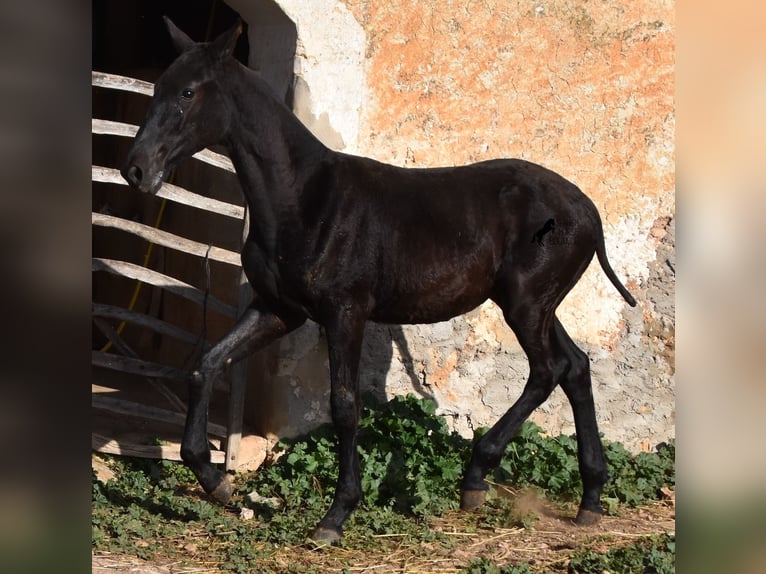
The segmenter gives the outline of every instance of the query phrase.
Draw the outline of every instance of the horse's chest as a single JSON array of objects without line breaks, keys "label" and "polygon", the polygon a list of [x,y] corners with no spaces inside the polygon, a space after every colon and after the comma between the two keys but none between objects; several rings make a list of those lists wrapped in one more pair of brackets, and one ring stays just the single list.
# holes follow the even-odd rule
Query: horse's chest
[{"label": "horse's chest", "polygon": [[307,280],[306,275],[293,260],[285,260],[278,254],[270,257],[260,248],[255,243],[248,241],[242,251],[242,263],[244,271],[257,296],[265,301],[299,310],[304,312],[308,311],[306,307],[310,299],[310,281]]}]

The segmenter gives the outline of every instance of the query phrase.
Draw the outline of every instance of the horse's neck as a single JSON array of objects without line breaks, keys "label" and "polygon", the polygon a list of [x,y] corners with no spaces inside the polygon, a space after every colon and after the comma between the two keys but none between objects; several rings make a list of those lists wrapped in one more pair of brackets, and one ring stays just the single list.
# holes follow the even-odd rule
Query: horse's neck
[{"label": "horse's neck", "polygon": [[298,201],[303,184],[319,163],[330,151],[284,106],[275,99],[259,79],[243,71],[237,80],[243,82],[231,93],[236,94],[233,108],[237,115],[233,122],[227,144],[228,150],[250,209],[257,219],[259,242],[271,243],[275,241],[278,228],[285,219],[291,219],[290,213],[298,211]]}]

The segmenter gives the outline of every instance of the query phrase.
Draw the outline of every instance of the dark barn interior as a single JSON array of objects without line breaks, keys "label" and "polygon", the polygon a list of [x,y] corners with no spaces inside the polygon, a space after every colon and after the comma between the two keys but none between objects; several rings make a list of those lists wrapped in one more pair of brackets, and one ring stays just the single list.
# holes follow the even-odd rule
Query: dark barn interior
[{"label": "dark barn interior", "polygon": [[[193,336],[193,340],[182,341],[132,322],[96,316],[92,331],[92,351],[103,359],[93,364],[93,415],[94,449],[111,439],[123,444],[179,443],[186,395],[186,383],[170,378],[152,378],[105,367],[102,362],[130,352],[146,361],[189,372],[200,358],[204,344],[217,341],[233,324],[233,318],[191,301],[161,287],[97,269],[92,275],[92,300],[95,305],[116,307],[155,318],[180,328]],[[240,16],[221,0],[187,2],[167,0],[142,0],[134,2],[112,2],[97,0],[92,5],[92,71],[154,82],[176,56],[161,16],[165,15],[195,40],[210,39],[231,27]],[[93,180],[92,191],[92,214],[117,218],[238,253],[242,235],[242,222],[155,196],[145,196],[119,183]],[[242,287],[239,267],[161,246],[112,226],[92,225],[92,254],[95,259],[123,261],[178,278],[236,309],[247,298],[246,287]],[[184,161],[167,180],[175,185],[214,199],[240,206],[244,205],[235,175],[195,160]],[[150,100],[146,95],[94,86],[92,90],[92,118],[140,126]],[[92,165],[119,170],[127,155],[133,139],[94,131],[92,142]],[[267,389],[259,393],[259,407],[244,408],[247,433],[267,434],[274,409]],[[269,37],[266,33],[259,66],[268,70],[289,102],[292,83],[292,62],[271,58],[281,64],[269,66]],[[230,409],[227,380],[214,395],[210,414],[212,423],[225,426]],[[276,359],[274,351],[266,349],[249,360],[238,376],[246,380],[247,372],[264,373]],[[262,3],[261,20],[253,23],[274,30],[274,22],[290,21],[268,0]],[[245,32],[238,43],[235,55],[242,63],[248,63],[249,43]],[[290,23],[282,37],[294,47],[294,26]],[[104,331],[112,329],[128,351],[110,341]],[[159,416],[144,418],[147,408],[168,410]]]}]

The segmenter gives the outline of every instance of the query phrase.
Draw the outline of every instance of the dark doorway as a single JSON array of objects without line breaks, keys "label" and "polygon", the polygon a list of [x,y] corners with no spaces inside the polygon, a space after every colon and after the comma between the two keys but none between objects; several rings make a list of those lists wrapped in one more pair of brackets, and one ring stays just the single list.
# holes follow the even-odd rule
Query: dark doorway
[{"label": "dark doorway", "polygon": [[[133,2],[117,2],[105,0],[94,0],[92,7],[92,66],[94,70],[111,73],[131,75],[137,70],[157,70],[155,76],[169,65],[176,56],[161,16],[166,15],[192,38],[197,41],[210,40],[233,25],[240,16],[222,0],[205,0],[192,2],[175,0],[140,0]],[[235,56],[246,65],[249,51],[247,40],[243,38],[238,43]]]}]

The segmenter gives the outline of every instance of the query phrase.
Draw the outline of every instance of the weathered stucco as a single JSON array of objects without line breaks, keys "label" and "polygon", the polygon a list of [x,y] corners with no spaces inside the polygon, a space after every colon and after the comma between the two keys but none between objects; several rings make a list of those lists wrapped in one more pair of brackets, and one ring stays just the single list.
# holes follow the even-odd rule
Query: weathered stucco
[{"label": "weathered stucco", "polygon": [[[297,26],[296,76],[309,97],[301,115],[307,123],[323,123],[325,141],[333,147],[405,166],[454,165],[498,157],[520,157],[547,166],[576,183],[593,199],[602,214],[609,257],[616,271],[640,302],[636,309],[629,309],[595,262],[561,306],[558,315],[572,336],[591,356],[595,398],[601,429],[608,439],[621,440],[634,449],[674,436],[673,350],[674,346],[674,14],[672,1],[602,1],[542,0],[535,2],[433,0],[424,2],[345,0],[304,3],[291,0],[277,2]],[[528,375],[525,357],[496,307],[488,302],[465,316],[432,326],[368,326],[361,385],[381,398],[412,391],[433,398],[454,427],[464,433],[497,420],[519,395]],[[328,418],[329,387],[324,337],[316,325],[309,325],[268,349],[258,363],[267,391],[258,393],[261,428],[292,435]],[[571,412],[560,390],[531,417],[551,433],[574,432]]]}]

